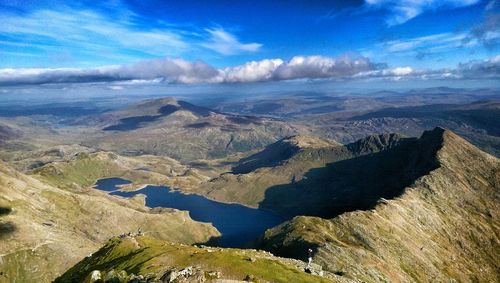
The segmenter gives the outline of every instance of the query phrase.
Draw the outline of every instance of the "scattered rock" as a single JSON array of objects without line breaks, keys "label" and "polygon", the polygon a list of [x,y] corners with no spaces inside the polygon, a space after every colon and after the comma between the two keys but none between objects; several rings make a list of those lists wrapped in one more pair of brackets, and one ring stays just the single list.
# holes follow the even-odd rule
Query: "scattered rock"
[{"label": "scattered rock", "polygon": [[167,283],[195,282],[198,283],[205,282],[206,280],[204,272],[200,269],[189,266],[179,271],[175,269],[168,271],[160,278],[160,282]]},{"label": "scattered rock", "polygon": [[91,272],[89,277],[90,277],[88,281],[88,282],[92,283],[95,282],[100,281],[102,280],[102,276],[100,271],[99,270],[95,270]]},{"label": "scattered rock", "polygon": [[244,279],[244,281],[251,282],[258,282],[258,280],[254,275],[248,274]]},{"label": "scattered rock", "polygon": [[110,270],[106,275],[104,281],[107,283],[119,283],[120,281],[118,277],[118,275],[114,270]]},{"label": "scattered rock", "polygon": [[50,222],[43,222],[42,224],[45,226],[52,227],[54,224]]},{"label": "scattered rock", "polygon": [[222,273],[219,271],[208,271],[210,272],[206,272],[206,275],[207,279],[220,279],[222,277]]},{"label": "scattered rock", "polygon": [[314,263],[310,263],[312,264],[308,264],[304,269],[305,272],[308,273],[315,275],[322,276],[323,276],[324,272],[322,270],[322,266],[319,265]]}]

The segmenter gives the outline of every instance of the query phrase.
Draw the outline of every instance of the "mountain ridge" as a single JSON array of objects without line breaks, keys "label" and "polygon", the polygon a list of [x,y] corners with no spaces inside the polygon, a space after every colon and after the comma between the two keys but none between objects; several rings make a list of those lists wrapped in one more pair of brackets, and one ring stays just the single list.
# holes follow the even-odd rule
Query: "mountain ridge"
[{"label": "mountain ridge", "polygon": [[373,209],[348,212],[330,219],[317,217],[299,216],[275,228],[268,230],[261,243],[261,247],[278,255],[304,258],[308,247],[315,249],[313,261],[322,265],[327,270],[339,274],[348,279],[372,282],[394,281],[398,282],[458,280],[485,282],[496,282],[500,277],[497,266],[496,253],[500,247],[498,222],[499,200],[498,190],[500,182],[499,159],[481,151],[450,131],[440,129],[427,134],[427,138],[434,139],[440,146],[434,155],[439,166],[416,180],[404,189],[404,193],[394,199],[381,199]]}]

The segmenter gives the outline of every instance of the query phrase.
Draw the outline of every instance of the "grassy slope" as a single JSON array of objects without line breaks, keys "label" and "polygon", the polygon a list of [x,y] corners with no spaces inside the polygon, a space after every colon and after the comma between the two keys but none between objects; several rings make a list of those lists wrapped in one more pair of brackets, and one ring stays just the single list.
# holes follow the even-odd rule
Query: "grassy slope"
[{"label": "grassy slope", "polygon": [[145,156],[130,158],[132,157],[125,157],[109,152],[98,152],[96,153],[82,153],[68,160],[55,162],[50,163],[31,172],[33,176],[57,187],[71,189],[79,189],[86,188],[95,183],[97,179],[109,177],[121,177],[133,182],[133,187],[136,187],[147,184],[167,185],[172,187],[196,185],[207,178],[196,171],[198,170],[190,170],[176,161],[166,157]]},{"label": "grassy slope", "polygon": [[10,212],[0,216],[0,272],[0,281],[29,282],[48,282],[75,263],[84,256],[94,251],[111,236],[136,230],[140,227],[149,234],[159,238],[176,242],[189,243],[204,242],[220,234],[211,225],[195,222],[189,218],[188,213],[175,210],[152,211],[137,202],[119,199],[98,191],[92,190],[76,193],[54,187],[12,169],[0,162],[0,206]]},{"label": "grassy slope", "polygon": [[[306,174],[316,168],[325,168],[327,164],[353,158],[357,156],[364,155],[395,146],[401,141],[401,137],[397,135],[381,135],[379,136],[372,136],[349,145],[344,146],[316,138],[314,144],[308,136],[298,136],[293,138],[294,143],[279,141],[260,152],[246,159],[237,169],[247,173],[240,174],[227,173],[202,184],[197,188],[196,192],[220,201],[243,203],[250,206],[256,207],[263,203],[269,190],[278,186],[287,186],[302,182]],[[292,152],[288,158],[279,162],[274,161],[275,152]],[[269,209],[275,209],[281,212],[276,205],[265,207]],[[247,172],[250,168],[255,170]],[[291,148],[286,151],[286,147]],[[270,165],[265,165],[266,161]]]},{"label": "grassy slope", "polygon": [[[296,129],[285,123],[271,119],[241,116],[213,112],[209,109],[192,105],[172,98],[147,101],[130,107],[126,109],[105,114],[97,118],[97,123],[91,118],[87,123],[102,128],[107,126],[114,125],[124,118],[140,119],[146,115],[158,116],[153,121],[140,124],[122,131],[97,131],[84,137],[81,142],[94,148],[135,155],[146,154],[169,156],[178,160],[189,162],[198,159],[208,159],[221,158],[233,153],[244,152],[265,146],[281,138],[295,133]],[[179,110],[160,115],[161,109],[165,107],[173,107]]]},{"label": "grassy slope", "polygon": [[499,160],[479,150],[451,132],[444,132],[442,146],[435,157],[440,167],[420,178],[407,188],[401,197],[380,203],[372,210],[347,213],[329,220],[316,217],[298,217],[267,232],[262,246],[281,255],[303,257],[305,247],[316,246],[314,261],[321,264],[329,271],[344,274],[344,277],[368,282],[408,282],[447,281],[451,279],[466,282],[498,282],[500,278],[498,267],[498,260],[500,225],[499,219],[500,203],[498,191],[500,185]]},{"label": "grassy slope", "polygon": [[112,270],[144,275],[152,273],[156,275],[158,279],[168,270],[173,268],[182,269],[188,266],[197,266],[206,271],[219,271],[224,279],[242,280],[248,275],[253,275],[256,279],[268,282],[330,282],[328,279],[308,274],[299,269],[292,260],[277,258],[267,253],[253,250],[203,248],[169,243],[152,238],[143,236],[139,237],[120,239],[116,238],[112,239],[97,252],[90,257],[84,259],[55,281],[58,282],[82,282],[93,270],[108,271]]}]

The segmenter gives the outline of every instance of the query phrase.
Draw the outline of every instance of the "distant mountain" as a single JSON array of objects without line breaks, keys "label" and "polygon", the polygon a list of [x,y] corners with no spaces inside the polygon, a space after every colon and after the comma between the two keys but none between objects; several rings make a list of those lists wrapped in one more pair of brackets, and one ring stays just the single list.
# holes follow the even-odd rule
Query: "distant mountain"
[{"label": "distant mountain", "polygon": [[263,150],[255,154],[240,160],[238,165],[232,168],[232,172],[237,174],[248,173],[262,167],[274,167],[302,151],[309,149],[323,149],[341,145],[336,142],[327,140],[312,136],[298,136],[298,135],[282,139],[268,146]]},{"label": "distant mountain", "polygon": [[87,188],[76,191],[60,189],[19,172],[0,161],[0,244],[0,282],[49,282],[80,260],[96,250],[112,236],[135,231],[140,227],[156,237],[162,239],[187,244],[203,242],[220,235],[216,229],[209,224],[196,222],[189,217],[188,213],[172,209],[155,210],[145,207],[139,199],[129,201],[110,196],[103,192]]},{"label": "distant mountain", "polygon": [[[196,192],[221,201],[236,202],[256,207],[260,206],[288,216],[298,215],[305,212],[313,213],[309,206],[316,206],[318,210],[314,214],[322,213],[321,208],[309,200],[326,197],[320,191],[326,189],[329,181],[325,177],[340,178],[339,185],[347,191],[351,181],[356,182],[364,179],[360,176],[353,176],[348,170],[346,166],[359,157],[391,149],[416,140],[412,138],[405,138],[396,134],[373,135],[347,145],[342,145],[333,141],[309,136],[295,136],[281,140],[268,146],[264,150],[244,159],[240,160],[239,164],[233,167],[233,172],[224,174],[200,185]],[[373,164],[360,164],[357,170],[379,166],[373,160]],[[333,176],[330,168],[340,168],[341,164],[345,170]],[[369,174],[377,174],[374,170]],[[301,197],[296,194],[305,193]],[[371,159],[366,157],[367,162]]]},{"label": "distant mountain", "polygon": [[224,157],[232,153],[242,152],[262,147],[283,137],[297,132],[297,130],[285,123],[271,119],[237,115],[226,114],[171,98],[146,101],[123,110],[109,112],[96,117],[89,117],[79,120],[78,124],[90,127],[96,127],[102,130],[88,135],[83,142],[86,146],[110,150],[129,155],[153,154],[169,156],[182,161],[191,161],[195,159],[217,158]]},{"label": "distant mountain", "polygon": [[1,123],[0,124],[0,144],[2,141],[6,141],[11,139],[18,138],[21,136],[21,132],[20,131],[15,129],[8,125]]},{"label": "distant mountain", "polygon": [[[500,155],[500,122],[500,100],[482,100],[467,104],[438,104],[409,107],[398,107],[386,108],[349,118],[352,121],[359,121],[358,124],[371,123],[372,128],[381,118],[386,122],[406,124],[406,129],[400,125],[402,131],[406,133],[417,128],[426,128],[430,126],[444,126],[453,130],[458,133],[477,146],[484,150],[497,156]],[[408,127],[408,123],[414,122],[413,126]]]},{"label": "distant mountain", "polygon": [[[453,280],[468,282],[496,282],[500,277],[498,266],[499,235],[500,187],[500,163],[498,159],[481,151],[463,139],[449,131],[439,128],[425,133],[418,140],[410,140],[390,149],[341,162],[333,163],[315,172],[300,186],[284,186],[275,190],[272,204],[280,202],[297,203],[304,214],[320,214],[324,217],[300,216],[266,232],[260,247],[279,255],[305,259],[308,247],[314,249],[313,261],[348,280],[368,282],[439,282]],[[346,206],[356,209],[329,219],[328,215],[335,215],[337,208]],[[353,200],[361,206],[352,207]],[[321,180],[323,187],[314,186]]]}]

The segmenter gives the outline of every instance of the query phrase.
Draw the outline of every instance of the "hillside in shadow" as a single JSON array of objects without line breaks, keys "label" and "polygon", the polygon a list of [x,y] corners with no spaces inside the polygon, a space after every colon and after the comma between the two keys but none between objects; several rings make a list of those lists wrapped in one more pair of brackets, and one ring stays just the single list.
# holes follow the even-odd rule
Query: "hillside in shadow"
[{"label": "hillside in shadow", "polygon": [[177,104],[179,105],[169,104],[159,107],[157,115],[150,115],[136,116],[128,117],[120,119],[118,123],[107,127],[103,128],[104,131],[128,131],[135,130],[139,128],[143,127],[149,123],[152,123],[162,118],[170,115],[177,111],[182,110],[186,110],[203,117],[208,116],[212,110],[202,107],[196,106],[186,102],[182,101],[178,101]]},{"label": "hillside in shadow", "polygon": [[371,209],[382,199],[391,199],[400,195],[406,187],[413,183],[418,178],[439,167],[434,156],[441,146],[441,135],[444,130],[439,128],[425,134],[419,139],[409,139],[395,147],[379,152],[330,163],[323,167],[310,169],[301,180],[285,184],[273,186],[266,190],[265,199],[259,204],[261,208],[271,209],[287,216],[310,215],[330,218],[349,211]]}]

